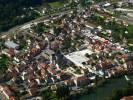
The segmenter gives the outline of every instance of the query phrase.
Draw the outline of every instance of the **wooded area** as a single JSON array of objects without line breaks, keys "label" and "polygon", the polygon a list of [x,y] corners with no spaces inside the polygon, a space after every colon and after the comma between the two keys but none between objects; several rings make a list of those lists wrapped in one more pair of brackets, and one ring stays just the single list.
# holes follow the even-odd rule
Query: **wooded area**
[{"label": "wooded area", "polygon": [[59,0],[0,0],[0,32],[5,31],[6,31],[10,28],[16,25],[22,24],[33,19],[34,19],[39,16],[37,13],[30,9],[32,8],[29,7],[34,7],[42,4],[43,3],[57,1]]}]

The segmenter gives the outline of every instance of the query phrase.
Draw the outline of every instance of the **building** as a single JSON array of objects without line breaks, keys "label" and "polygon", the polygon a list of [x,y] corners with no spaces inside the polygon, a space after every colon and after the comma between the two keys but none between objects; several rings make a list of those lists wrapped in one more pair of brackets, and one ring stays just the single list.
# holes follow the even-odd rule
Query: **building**
[{"label": "building", "polygon": [[88,49],[85,49],[81,51],[78,51],[71,53],[67,55],[64,56],[71,61],[77,66],[84,68],[85,68],[85,65],[82,63],[87,61],[90,59],[85,56],[86,53],[91,54],[92,54],[92,51]]},{"label": "building", "polygon": [[0,95],[3,100],[15,100],[14,95],[11,89],[7,86],[2,86],[1,84],[0,89]]},{"label": "building", "polygon": [[14,41],[9,41],[9,40],[5,42],[5,46],[8,48],[11,48],[16,49],[19,45],[13,42]]},{"label": "building", "polygon": [[133,100],[133,96],[127,96],[126,98],[126,96],[120,99],[121,100]]},{"label": "building", "polygon": [[133,4],[133,0],[123,0],[123,2],[127,2],[128,3]]}]

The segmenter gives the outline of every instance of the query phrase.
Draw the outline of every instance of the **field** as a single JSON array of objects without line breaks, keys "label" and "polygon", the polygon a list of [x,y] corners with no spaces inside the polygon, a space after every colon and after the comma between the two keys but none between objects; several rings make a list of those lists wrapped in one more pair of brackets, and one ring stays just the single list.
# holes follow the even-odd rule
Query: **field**
[{"label": "field", "polygon": [[129,25],[128,28],[129,32],[133,32],[133,25]]},{"label": "field", "polygon": [[64,2],[53,2],[48,4],[53,8],[63,7],[64,6]]}]

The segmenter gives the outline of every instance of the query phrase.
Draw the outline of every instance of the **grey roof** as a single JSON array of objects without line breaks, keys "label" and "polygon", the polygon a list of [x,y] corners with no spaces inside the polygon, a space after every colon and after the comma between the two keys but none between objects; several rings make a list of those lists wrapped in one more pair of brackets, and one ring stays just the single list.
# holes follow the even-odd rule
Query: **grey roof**
[{"label": "grey roof", "polygon": [[48,49],[44,51],[46,53],[50,55],[51,55],[56,53],[52,50]]},{"label": "grey roof", "polygon": [[5,46],[7,46],[9,48],[14,48],[14,49],[19,46],[19,45],[13,42],[14,41],[9,41],[9,40],[5,42]]}]

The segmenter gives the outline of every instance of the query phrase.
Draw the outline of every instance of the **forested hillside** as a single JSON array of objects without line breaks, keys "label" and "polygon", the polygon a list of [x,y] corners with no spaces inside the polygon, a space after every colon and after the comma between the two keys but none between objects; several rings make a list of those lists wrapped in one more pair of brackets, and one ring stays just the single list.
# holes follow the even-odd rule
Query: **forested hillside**
[{"label": "forested hillside", "polygon": [[20,24],[24,23],[30,20],[34,19],[39,16],[38,13],[35,12],[30,8],[33,7],[43,4],[41,3],[56,1],[58,0],[0,0],[0,32],[5,31],[14,26]]}]

